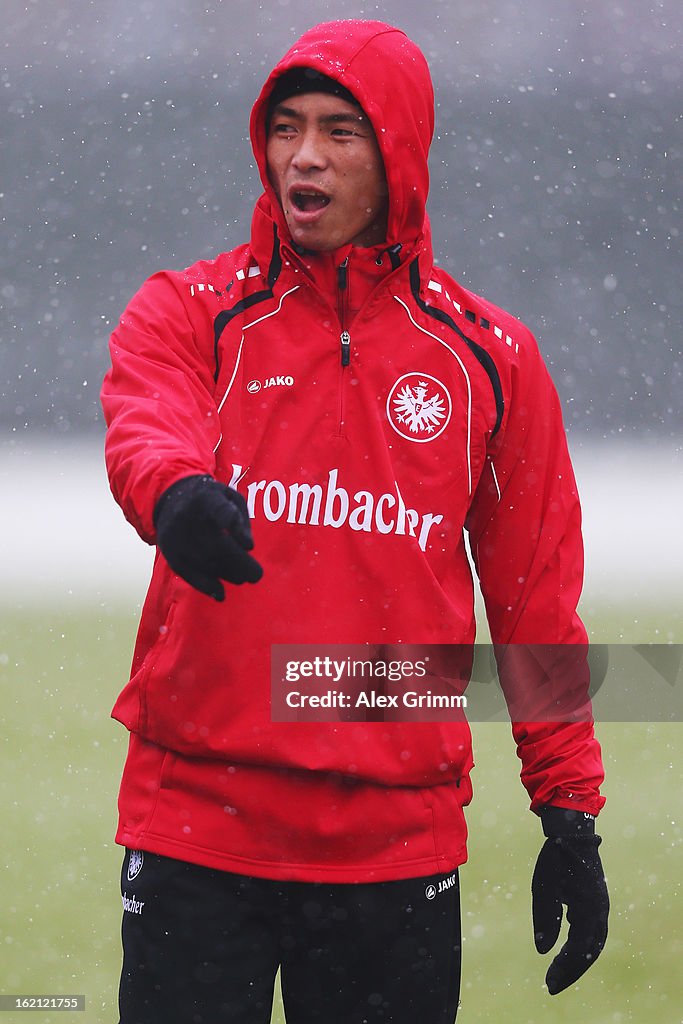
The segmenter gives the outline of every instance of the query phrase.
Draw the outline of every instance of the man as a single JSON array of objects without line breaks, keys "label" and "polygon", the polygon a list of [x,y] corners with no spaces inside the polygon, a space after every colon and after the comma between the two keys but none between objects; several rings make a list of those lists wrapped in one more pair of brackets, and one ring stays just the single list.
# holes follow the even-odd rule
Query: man
[{"label": "man", "polygon": [[[133,298],[112,338],[112,366],[103,388],[109,474],[114,495],[144,540],[159,546],[129,679],[113,711],[131,733],[121,790],[118,841],[128,848],[122,872],[124,962],[120,993],[121,1021],[267,1021],[278,967],[288,1022],[454,1021],[460,966],[458,867],[466,858],[463,808],[470,800],[471,742],[466,722],[276,722],[270,712],[271,651],[279,644],[471,645],[474,640],[473,585],[462,532],[467,527],[496,645],[584,645],[585,632],[576,612],[582,577],[580,512],[556,395],[531,334],[508,314],[466,291],[433,264],[426,205],[434,103],[424,55],[401,31],[376,21],[319,24],[303,36],[271,73],[251,113],[252,144],[265,191],[255,208],[250,242],[181,273],[158,273]],[[513,723],[527,789],[547,837],[533,879],[535,939],[544,953],[556,943],[565,903],[572,933],[546,976],[551,993],[571,985],[599,954],[606,937],[608,900],[594,832],[603,768],[590,721]]]}]

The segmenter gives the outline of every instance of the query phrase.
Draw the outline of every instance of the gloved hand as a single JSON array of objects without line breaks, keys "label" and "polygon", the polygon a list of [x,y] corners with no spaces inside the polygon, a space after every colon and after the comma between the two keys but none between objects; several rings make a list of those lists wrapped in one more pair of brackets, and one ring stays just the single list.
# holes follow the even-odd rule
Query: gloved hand
[{"label": "gloved hand", "polygon": [[573,984],[593,964],[605,945],[608,925],[609,899],[602,865],[598,851],[602,839],[595,834],[594,818],[581,812],[546,806],[540,810],[544,833],[548,837],[539,854],[532,879],[532,912],[535,942],[538,953],[546,953],[556,944],[563,916],[562,904],[567,905],[568,938],[548,969],[546,983],[550,994],[556,994]]},{"label": "gloved hand", "polygon": [[254,547],[246,501],[238,492],[207,475],[186,477],[175,483],[162,494],[155,507],[154,516],[158,546],[171,568],[193,587],[219,601],[224,600],[225,594],[221,579],[236,584],[257,582],[263,574],[262,566],[248,553]]}]

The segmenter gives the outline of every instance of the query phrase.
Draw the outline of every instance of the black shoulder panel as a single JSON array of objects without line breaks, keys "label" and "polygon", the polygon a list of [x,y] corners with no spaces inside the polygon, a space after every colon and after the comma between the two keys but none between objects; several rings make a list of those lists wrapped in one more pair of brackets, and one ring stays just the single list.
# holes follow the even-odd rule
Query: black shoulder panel
[{"label": "black shoulder panel", "polygon": [[238,301],[231,309],[222,311],[214,321],[214,353],[215,365],[214,380],[218,381],[219,369],[218,348],[221,335],[232,319],[252,307],[273,297],[272,289],[282,269],[279,240],[276,227],[274,233],[274,245],[267,277],[269,288],[258,291]]},{"label": "black shoulder panel", "polygon": [[491,436],[495,436],[500,427],[504,411],[504,401],[502,387],[497,368],[491,355],[481,346],[466,336],[453,319],[445,311],[425,303],[420,296],[420,277],[417,257],[410,265],[410,281],[412,294],[419,308],[427,315],[446,325],[456,333],[464,342],[473,354],[487,374],[492,385],[496,408],[496,421]]}]

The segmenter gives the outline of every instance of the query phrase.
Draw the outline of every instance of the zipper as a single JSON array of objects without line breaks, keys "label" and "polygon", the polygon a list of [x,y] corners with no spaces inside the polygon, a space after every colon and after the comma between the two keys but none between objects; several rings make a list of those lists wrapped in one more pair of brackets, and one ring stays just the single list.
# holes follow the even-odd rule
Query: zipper
[{"label": "zipper", "polygon": [[348,267],[349,257],[347,256],[337,269],[337,276],[339,295],[339,316],[341,327],[340,341],[341,347],[341,363],[342,367],[347,367],[350,363],[350,348],[351,340],[349,332],[346,328],[348,297]]},{"label": "zipper", "polygon": [[347,256],[337,268],[338,302],[338,314],[340,326],[341,368],[339,383],[339,407],[338,436],[345,436],[345,393],[348,374],[345,370],[350,365],[351,353],[351,338],[348,329],[348,274],[349,256]]},{"label": "zipper", "polygon": [[[337,266],[338,314],[341,330],[340,334],[341,366],[342,370],[349,367],[351,358],[351,338],[348,326],[349,281],[348,273],[349,265],[349,255]],[[345,376],[342,372],[340,384],[340,398],[339,423],[340,437],[344,433],[345,399]],[[403,246],[399,243],[383,250],[389,255],[393,272],[401,265],[400,253]],[[377,260],[379,266],[382,261],[382,253]]]}]

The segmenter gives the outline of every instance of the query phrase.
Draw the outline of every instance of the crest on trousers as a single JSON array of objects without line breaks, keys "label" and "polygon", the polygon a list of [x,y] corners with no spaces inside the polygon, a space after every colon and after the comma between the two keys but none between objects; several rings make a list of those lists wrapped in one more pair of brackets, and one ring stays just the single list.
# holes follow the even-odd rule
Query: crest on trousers
[{"label": "crest on trousers", "polygon": [[452,405],[450,394],[442,382],[430,375],[413,372],[404,375],[398,379],[391,389],[386,404],[387,416],[394,430],[403,437],[414,442],[422,443],[434,440],[444,431],[451,417]]},{"label": "crest on trousers", "polygon": [[127,877],[129,881],[133,881],[141,871],[144,859],[143,852],[138,850],[129,850],[129,859],[127,873]]}]

